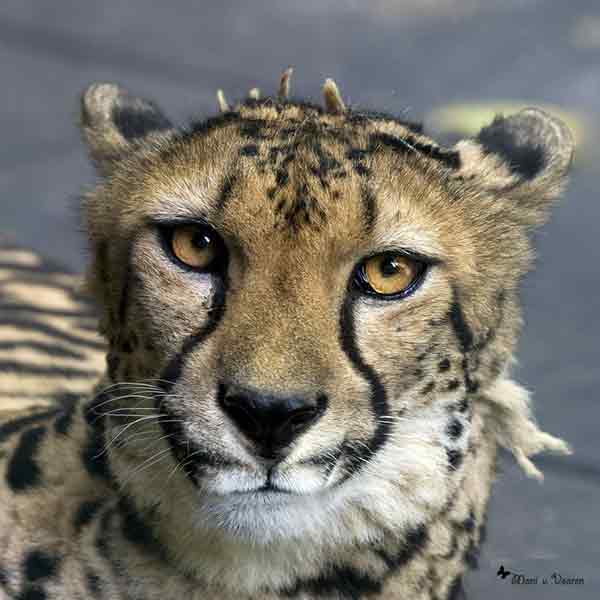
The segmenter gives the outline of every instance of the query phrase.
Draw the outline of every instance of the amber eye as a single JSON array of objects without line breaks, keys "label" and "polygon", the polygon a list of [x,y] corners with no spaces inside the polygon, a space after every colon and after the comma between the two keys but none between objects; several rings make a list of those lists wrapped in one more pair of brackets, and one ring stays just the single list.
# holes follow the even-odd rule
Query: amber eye
[{"label": "amber eye", "polygon": [[174,228],[171,233],[171,250],[178,260],[190,267],[194,269],[209,269],[220,257],[223,251],[222,245],[216,233],[207,227],[199,225],[181,225]]},{"label": "amber eye", "polygon": [[359,270],[359,275],[363,289],[370,293],[385,296],[396,296],[409,294],[422,279],[425,269],[425,263],[402,254],[389,252],[376,255],[364,261]]}]

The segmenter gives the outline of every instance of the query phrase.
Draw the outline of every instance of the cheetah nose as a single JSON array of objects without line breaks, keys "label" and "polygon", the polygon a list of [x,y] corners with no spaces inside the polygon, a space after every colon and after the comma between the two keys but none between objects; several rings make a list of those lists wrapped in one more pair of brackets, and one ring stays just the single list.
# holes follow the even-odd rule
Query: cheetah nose
[{"label": "cheetah nose", "polygon": [[266,393],[256,390],[245,389],[235,386],[221,386],[219,394],[219,402],[223,411],[242,433],[257,446],[260,455],[266,458],[275,458],[281,450],[316,423],[326,410],[328,402],[325,395],[314,396],[292,395],[288,396]]}]

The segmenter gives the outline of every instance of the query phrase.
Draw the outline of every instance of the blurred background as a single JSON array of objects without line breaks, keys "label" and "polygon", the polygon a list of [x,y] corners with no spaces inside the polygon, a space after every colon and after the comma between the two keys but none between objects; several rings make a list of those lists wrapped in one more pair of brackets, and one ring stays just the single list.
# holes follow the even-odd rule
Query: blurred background
[{"label": "blurred background", "polygon": [[[395,113],[412,120],[424,120],[427,131],[447,143],[472,134],[497,111],[511,111],[525,105],[544,106],[566,119],[579,139],[570,191],[555,209],[553,220],[537,237],[538,267],[523,285],[525,319],[516,378],[534,392],[536,414],[544,429],[569,441],[576,452],[571,458],[540,457],[537,463],[547,475],[543,485],[526,479],[507,456],[492,499],[488,538],[475,571],[466,579],[468,598],[595,599],[600,598],[600,524],[599,347],[600,331],[599,222],[600,62],[600,3],[596,0],[362,0],[271,0],[250,3],[239,0],[159,2],[137,0],[92,2],[77,0],[3,0],[0,6],[0,234],[81,271],[87,256],[77,217],[77,197],[83,187],[95,181],[75,125],[80,91],[92,81],[114,81],[157,101],[176,122],[216,112],[215,89],[223,87],[230,101],[241,98],[254,85],[267,94],[275,92],[279,73],[290,64],[295,67],[291,93],[320,102],[320,87],[325,77],[335,77],[348,103]],[[584,577],[585,585],[513,585],[496,577],[500,564],[511,571],[541,577],[557,572],[566,577]]]}]

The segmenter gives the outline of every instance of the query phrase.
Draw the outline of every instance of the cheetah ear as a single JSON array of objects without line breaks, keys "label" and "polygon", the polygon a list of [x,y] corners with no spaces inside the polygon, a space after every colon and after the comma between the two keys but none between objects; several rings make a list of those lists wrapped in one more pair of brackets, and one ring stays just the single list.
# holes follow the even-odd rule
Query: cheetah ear
[{"label": "cheetah ear", "polygon": [[511,197],[515,203],[515,213],[523,224],[536,224],[543,221],[550,202],[562,192],[572,160],[574,149],[574,140],[570,131],[562,121],[537,108],[527,108],[509,117],[497,116],[489,126],[483,128],[475,139],[460,141],[455,148],[459,153],[461,165],[458,174],[470,179],[478,180],[483,187],[503,197]]},{"label": "cheetah ear", "polygon": [[115,84],[97,83],[88,87],[81,97],[80,124],[84,138],[88,145],[92,160],[102,175],[109,175],[116,163],[138,147],[149,136],[172,129],[171,123],[153,103],[133,96]]}]

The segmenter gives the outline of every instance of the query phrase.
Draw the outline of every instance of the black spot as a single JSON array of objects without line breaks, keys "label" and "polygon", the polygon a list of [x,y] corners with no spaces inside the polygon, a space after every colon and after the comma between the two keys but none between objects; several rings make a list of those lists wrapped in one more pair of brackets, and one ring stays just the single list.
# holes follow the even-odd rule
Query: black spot
[{"label": "black spot", "polygon": [[369,155],[369,151],[365,149],[356,148],[351,148],[347,153],[348,160],[357,161],[361,161]]},{"label": "black spot", "polygon": [[431,393],[435,388],[436,384],[432,381],[425,386],[421,392],[422,395],[427,395]]},{"label": "black spot", "polygon": [[452,379],[447,385],[447,390],[449,391],[453,391],[459,388],[460,386],[460,381],[456,379]]},{"label": "black spot", "polygon": [[450,369],[451,363],[450,365],[450,361],[448,358],[444,358],[439,364],[438,367],[440,372],[444,372]]},{"label": "black spot", "polygon": [[464,413],[468,410],[469,406],[469,401],[467,397],[465,396],[466,397],[462,398],[457,407],[457,408],[459,412]]},{"label": "black spot", "polygon": [[102,501],[98,500],[93,501],[87,501],[81,503],[74,518],[73,524],[76,531],[78,531],[90,523],[98,512],[102,505]]},{"label": "black spot", "polygon": [[456,471],[461,465],[463,459],[463,455],[461,451],[457,449],[452,449],[446,448],[446,450],[449,467]]},{"label": "black spot", "polygon": [[217,204],[218,210],[223,210],[231,198],[233,194],[233,190],[238,180],[238,174],[234,174],[225,177],[222,183]]},{"label": "black spot", "polygon": [[56,433],[63,435],[67,435],[72,424],[78,400],[79,399],[77,395],[69,393],[65,393],[60,396],[59,400],[63,406],[55,421],[54,426]]},{"label": "black spot", "polygon": [[51,410],[40,413],[30,415],[13,420],[0,425],[0,443],[6,440],[12,435],[21,431],[31,425],[39,423],[57,415],[60,409],[56,408]]},{"label": "black spot", "polygon": [[281,168],[277,170],[276,175],[276,184],[281,187],[282,186],[286,184],[289,178],[289,176],[287,170]]},{"label": "black spot", "polygon": [[479,382],[470,378],[470,377],[467,373],[465,376],[465,380],[467,392],[472,393],[473,393],[477,392],[480,386]]},{"label": "black spot", "polygon": [[110,535],[110,528],[112,519],[115,512],[114,508],[106,510],[102,515],[99,526],[96,528],[97,534],[95,541],[95,545],[99,553],[103,558],[112,563],[112,560],[109,535]]},{"label": "black spot", "polygon": [[144,550],[153,552],[165,559],[166,557],[166,552],[154,534],[150,524],[145,521],[141,514],[137,512],[135,507],[129,499],[123,496],[119,502],[119,509],[121,516],[121,524],[122,532],[126,540]]},{"label": "black spot", "polygon": [[417,555],[425,546],[429,539],[429,534],[426,526],[422,524],[417,527],[409,531],[399,550],[394,553],[380,548],[376,552],[381,559],[385,562],[391,574],[397,571],[405,565]]},{"label": "black spot", "polygon": [[371,169],[361,163],[359,163],[354,165],[354,169],[356,173],[360,176],[364,176],[366,177],[370,176],[371,172]]},{"label": "black spot", "polygon": [[461,528],[468,532],[472,532],[475,528],[476,524],[475,515],[473,511],[471,510],[469,515],[461,524]]},{"label": "black spot", "polygon": [[90,567],[86,567],[85,571],[86,585],[89,592],[95,598],[99,597],[101,590],[101,582],[100,578]]},{"label": "black spot", "polygon": [[23,565],[24,578],[29,582],[36,582],[39,580],[53,577],[57,572],[60,562],[60,558],[49,554],[41,550],[35,550],[28,553],[25,557]]},{"label": "black spot", "polygon": [[243,146],[240,150],[240,155],[243,156],[254,156],[258,155],[259,151],[258,146],[255,144],[250,144]]},{"label": "black spot", "polygon": [[292,587],[282,590],[283,595],[292,598],[300,595],[305,596],[317,597],[335,595],[340,598],[357,599],[363,598],[365,595],[380,594],[382,590],[382,585],[380,581],[373,579],[366,574],[351,567],[331,567],[327,572],[317,577],[300,580]]},{"label": "black spot", "polygon": [[46,428],[43,426],[38,426],[24,432],[21,436],[19,443],[12,456],[8,465],[6,476],[7,484],[16,492],[21,492],[30,487],[38,485],[40,481],[41,471],[36,461],[37,452],[46,434]]},{"label": "black spot", "polygon": [[416,370],[415,368],[414,374],[413,372],[415,378],[420,379],[423,377],[423,369],[419,368],[417,368]]},{"label": "black spot", "polygon": [[8,577],[6,573],[6,571],[4,567],[0,565],[0,587],[2,587],[6,588],[8,584]]},{"label": "black spot", "polygon": [[46,592],[43,588],[39,586],[35,586],[31,587],[27,586],[17,597],[17,600],[46,600],[48,597]]},{"label": "black spot", "polygon": [[152,132],[166,130],[171,128],[171,123],[160,111],[154,104],[146,101],[141,101],[134,99],[130,99],[124,104],[120,103],[113,108],[112,113],[112,119],[119,132],[128,140],[144,137]]},{"label": "black spot", "polygon": [[462,423],[458,419],[454,418],[450,422],[447,429],[447,434],[451,439],[456,440],[462,433],[464,428]]},{"label": "black spot", "polygon": [[265,139],[266,136],[264,134],[263,129],[267,124],[266,120],[260,119],[244,119],[240,124],[240,134],[257,140]]}]

